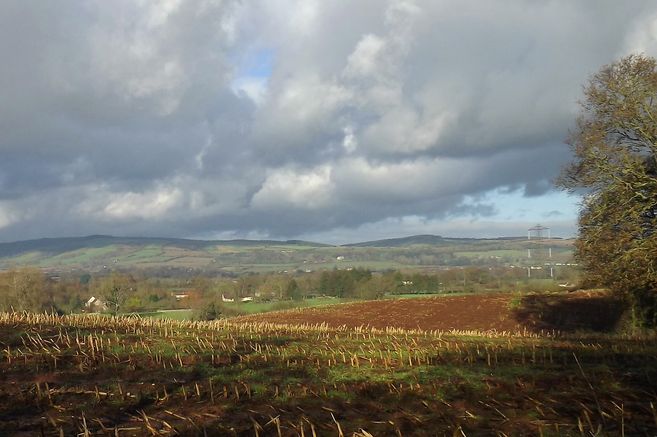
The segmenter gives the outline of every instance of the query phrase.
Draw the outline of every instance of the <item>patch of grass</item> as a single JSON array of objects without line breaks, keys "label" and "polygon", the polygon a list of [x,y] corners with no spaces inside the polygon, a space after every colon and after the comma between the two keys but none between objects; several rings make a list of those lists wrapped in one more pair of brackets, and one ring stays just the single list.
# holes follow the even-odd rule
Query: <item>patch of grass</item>
[{"label": "patch of grass", "polygon": [[513,310],[520,307],[522,303],[523,295],[518,293],[517,293],[510,299],[509,304],[509,308]]},{"label": "patch of grass", "polygon": [[44,257],[43,253],[36,251],[31,252],[27,252],[13,258],[12,257],[12,262],[19,265],[32,265],[36,264]]},{"label": "patch of grass", "polygon": [[87,264],[95,260],[109,262],[106,258],[117,252],[119,248],[114,245],[108,245],[108,246],[79,249],[44,259],[40,264],[46,263],[52,265],[74,265]]},{"label": "patch of grass", "polygon": [[290,300],[266,302],[221,302],[220,305],[231,311],[231,314],[239,314],[243,315],[250,314],[254,314],[298,308],[314,307],[328,305],[333,305],[352,301],[352,299],[334,298],[324,298],[320,297],[318,298],[305,299],[297,301]]},{"label": "patch of grass", "polygon": [[149,317],[159,319],[182,320],[190,320],[193,318],[194,310],[188,309],[181,309],[179,310],[162,310],[153,312],[149,312],[137,313],[140,317]]},{"label": "patch of grass", "polygon": [[125,264],[152,263],[161,263],[166,262],[172,259],[172,257],[166,254],[162,247],[154,246],[147,246],[125,254],[121,254],[118,259],[120,263]]}]

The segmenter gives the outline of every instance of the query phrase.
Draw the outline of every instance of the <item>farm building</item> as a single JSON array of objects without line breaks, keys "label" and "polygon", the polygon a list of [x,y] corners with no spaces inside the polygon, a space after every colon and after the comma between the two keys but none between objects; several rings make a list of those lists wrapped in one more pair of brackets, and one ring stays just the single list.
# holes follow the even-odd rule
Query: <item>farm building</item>
[{"label": "farm building", "polygon": [[93,296],[92,295],[85,303],[85,309],[90,312],[97,312],[106,311],[108,308],[106,303],[100,299]]}]

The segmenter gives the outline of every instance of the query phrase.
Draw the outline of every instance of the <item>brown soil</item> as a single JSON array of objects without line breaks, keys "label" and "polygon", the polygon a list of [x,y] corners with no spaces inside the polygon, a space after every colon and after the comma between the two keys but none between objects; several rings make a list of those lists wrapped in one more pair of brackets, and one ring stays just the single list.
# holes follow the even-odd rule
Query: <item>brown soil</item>
[{"label": "brown soil", "polygon": [[361,326],[382,329],[388,327],[429,330],[516,330],[521,328],[510,309],[512,294],[488,294],[484,295],[452,296],[427,298],[401,299],[361,302],[306,309],[261,314],[239,317],[234,320],[294,324],[317,324],[324,323],[336,327],[344,325],[351,327]]},{"label": "brown soil", "polygon": [[288,324],[316,324],[325,323],[330,326],[365,327],[383,329],[388,327],[429,330],[447,330],[514,331],[527,329],[533,331],[547,330],[568,331],[582,330],[603,332],[613,330],[618,324],[624,309],[622,303],[605,291],[580,291],[569,293],[527,295],[514,302],[517,297],[510,293],[492,294],[370,301],[236,317],[236,321],[262,322]]}]

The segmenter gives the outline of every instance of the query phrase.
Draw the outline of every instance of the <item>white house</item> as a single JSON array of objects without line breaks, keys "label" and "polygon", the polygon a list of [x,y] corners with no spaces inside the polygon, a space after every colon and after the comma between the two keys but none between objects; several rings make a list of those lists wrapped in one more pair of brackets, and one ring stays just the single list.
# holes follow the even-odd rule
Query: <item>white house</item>
[{"label": "white house", "polygon": [[93,312],[95,312],[106,311],[108,308],[106,303],[100,299],[93,296],[92,295],[86,303],[85,301],[85,307],[88,311]]}]

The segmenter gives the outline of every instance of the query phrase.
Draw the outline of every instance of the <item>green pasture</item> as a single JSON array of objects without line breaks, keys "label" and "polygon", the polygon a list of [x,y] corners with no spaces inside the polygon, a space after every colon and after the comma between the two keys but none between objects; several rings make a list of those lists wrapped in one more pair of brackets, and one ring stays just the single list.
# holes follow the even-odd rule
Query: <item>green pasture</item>
[{"label": "green pasture", "polygon": [[40,264],[57,265],[68,265],[87,264],[96,259],[101,259],[108,263],[113,254],[120,252],[120,248],[115,245],[107,245],[109,246],[97,247],[93,247],[75,250],[54,256],[45,258],[40,261]]},{"label": "green pasture", "polygon": [[[320,297],[295,301],[252,302],[222,302],[221,306],[237,314],[255,314],[273,311],[297,308],[313,307],[343,303],[354,301],[353,299]],[[182,309],[178,310],[164,310],[148,312],[133,313],[141,317],[150,317],[160,319],[183,320],[189,320],[193,318],[195,310],[191,309]]]}]

